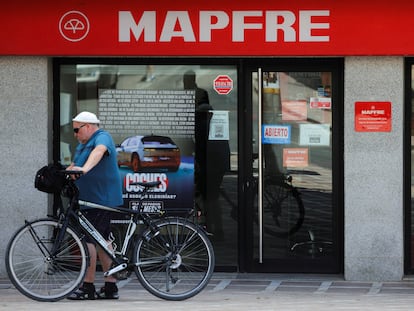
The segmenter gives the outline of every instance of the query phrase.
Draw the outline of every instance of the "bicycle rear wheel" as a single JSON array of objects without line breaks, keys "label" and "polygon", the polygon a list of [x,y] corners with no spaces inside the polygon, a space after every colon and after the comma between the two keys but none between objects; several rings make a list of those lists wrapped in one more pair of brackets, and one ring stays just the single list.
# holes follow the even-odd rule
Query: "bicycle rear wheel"
[{"label": "bicycle rear wheel", "polygon": [[85,274],[88,264],[88,255],[86,246],[76,233],[69,226],[64,233],[62,241],[52,254],[52,250],[61,227],[61,224],[54,220],[46,219],[42,219],[26,224],[17,231],[9,243],[6,252],[6,266],[8,275],[12,283],[21,293],[30,298],[39,301],[57,301],[67,296],[74,290],[78,288]]},{"label": "bicycle rear wheel", "polygon": [[303,224],[305,212],[303,202],[298,191],[292,186],[285,183],[275,182],[268,179],[263,195],[263,218],[264,220],[263,229],[265,233],[278,237],[287,237],[297,232]]},{"label": "bicycle rear wheel", "polygon": [[148,229],[144,232],[141,238],[137,242],[134,251],[135,272],[143,287],[156,296],[168,300],[183,300],[194,296],[206,287],[214,271],[215,260],[213,248],[207,236],[201,228],[185,219],[179,218],[167,218],[162,220],[155,225],[157,229],[155,232]]}]

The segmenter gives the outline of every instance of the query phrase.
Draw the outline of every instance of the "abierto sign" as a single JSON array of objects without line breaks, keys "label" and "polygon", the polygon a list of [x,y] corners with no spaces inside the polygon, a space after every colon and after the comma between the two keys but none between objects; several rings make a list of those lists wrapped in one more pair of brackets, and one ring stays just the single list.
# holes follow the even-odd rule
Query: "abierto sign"
[{"label": "abierto sign", "polygon": [[0,12],[0,55],[14,55],[127,56],[257,56],[307,56],[380,55],[405,55],[414,54],[414,41],[410,39],[414,23],[411,16],[414,9],[414,1],[393,0],[392,11],[387,0],[376,0],[375,5],[355,0],[344,1],[294,0],[287,2],[267,0],[258,0],[254,2],[225,2],[217,0],[201,0],[194,2],[183,0],[172,1],[160,0],[147,2],[132,0],[115,1],[111,0],[34,1],[28,0],[5,1]]},{"label": "abierto sign", "polygon": [[264,124],[262,127],[262,143],[265,144],[290,144],[291,142],[291,125],[285,124],[287,125],[269,124]]}]

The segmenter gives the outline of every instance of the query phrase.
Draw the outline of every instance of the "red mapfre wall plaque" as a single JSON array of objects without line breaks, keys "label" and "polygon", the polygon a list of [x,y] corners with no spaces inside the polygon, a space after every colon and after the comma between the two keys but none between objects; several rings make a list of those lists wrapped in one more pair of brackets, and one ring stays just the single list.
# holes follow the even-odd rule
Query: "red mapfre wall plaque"
[{"label": "red mapfre wall plaque", "polygon": [[355,102],[355,131],[360,132],[390,132],[392,127],[391,102]]}]

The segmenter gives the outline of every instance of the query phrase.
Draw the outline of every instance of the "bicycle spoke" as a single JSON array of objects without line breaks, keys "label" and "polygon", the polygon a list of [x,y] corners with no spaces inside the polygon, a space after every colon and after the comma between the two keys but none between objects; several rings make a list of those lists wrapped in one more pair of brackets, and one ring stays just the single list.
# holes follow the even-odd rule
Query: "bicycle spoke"
[{"label": "bicycle spoke", "polygon": [[[158,264],[145,266],[140,265],[136,270],[137,276],[145,288],[155,295],[161,298],[173,300],[182,300],[193,296],[203,289],[207,284],[213,271],[214,265],[214,259],[211,244],[206,235],[201,233],[200,229],[188,221],[174,218],[161,222],[158,226],[160,233],[157,237],[150,240],[141,240],[137,245],[135,252],[138,262],[144,261],[155,253],[165,256],[165,261],[162,265]],[[165,248],[160,241],[170,246]]]},{"label": "bicycle spoke", "polygon": [[56,230],[61,225],[53,220],[39,220],[23,227],[18,231],[8,245],[6,257],[6,265],[9,277],[18,290],[30,298],[41,301],[55,301],[63,298],[77,288],[82,280],[87,267],[87,258],[84,244],[80,239],[72,230],[68,228],[63,235],[63,240],[53,255],[50,250],[54,247]]}]

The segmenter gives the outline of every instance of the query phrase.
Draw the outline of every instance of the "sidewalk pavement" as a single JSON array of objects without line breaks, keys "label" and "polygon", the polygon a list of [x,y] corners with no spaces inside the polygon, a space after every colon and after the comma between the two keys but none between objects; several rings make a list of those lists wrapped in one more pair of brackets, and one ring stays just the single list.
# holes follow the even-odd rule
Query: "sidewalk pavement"
[{"label": "sidewalk pavement", "polygon": [[[293,310],[391,310],[412,310],[414,306],[414,279],[407,279],[397,282],[357,282],[345,281],[341,275],[303,275],[267,274],[215,273],[208,286],[198,295],[187,300],[178,302],[162,300],[146,292],[135,278],[130,280],[120,282],[120,300],[71,301],[66,299],[53,303],[33,301],[20,294],[7,279],[0,280],[0,310],[9,310],[18,311],[23,310],[44,311],[51,310],[66,311],[95,310],[103,311],[108,310],[160,311],[191,310],[209,311],[278,310],[288,311]],[[101,284],[97,281],[97,287]]]}]

